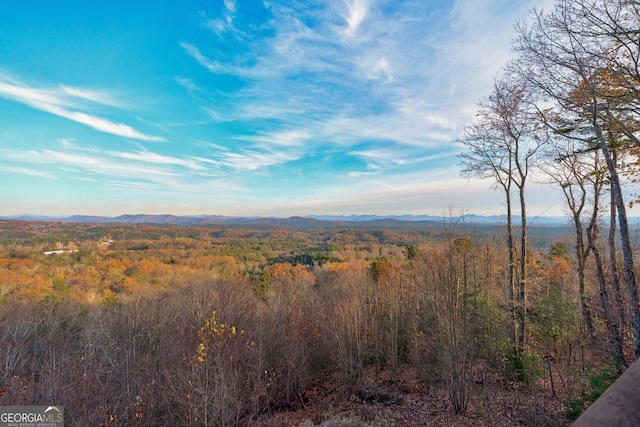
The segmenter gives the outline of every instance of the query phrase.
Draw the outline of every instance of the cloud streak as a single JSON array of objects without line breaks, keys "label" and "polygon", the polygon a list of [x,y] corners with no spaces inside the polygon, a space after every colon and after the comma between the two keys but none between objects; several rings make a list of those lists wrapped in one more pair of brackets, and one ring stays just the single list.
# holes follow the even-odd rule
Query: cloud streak
[{"label": "cloud streak", "polygon": [[163,141],[164,138],[145,134],[140,132],[128,125],[121,123],[115,123],[107,119],[83,112],[70,109],[79,101],[85,100],[108,105],[110,101],[103,101],[98,93],[62,86],[58,88],[50,88],[46,89],[30,87],[4,79],[0,75],[0,97],[22,103],[35,109],[50,113],[90,127],[101,132],[112,134],[118,136],[145,141]]},{"label": "cloud streak", "polygon": [[201,53],[200,49],[193,45],[185,42],[182,42],[180,45],[185,51],[201,65],[212,73],[219,74],[231,72],[231,70],[229,70],[216,61],[213,61],[207,58]]},{"label": "cloud streak", "polygon": [[55,177],[49,173],[39,170],[33,169],[28,167],[24,167],[4,165],[0,165],[0,173],[5,173],[13,175],[26,175],[41,178],[51,179],[55,179]]},{"label": "cloud streak", "polygon": [[202,165],[195,161],[182,159],[170,156],[167,156],[147,151],[139,151],[137,152],[110,152],[111,156],[129,160],[137,161],[143,163],[148,163],[160,165],[174,165],[183,167],[193,171],[200,171],[204,169]]},{"label": "cloud streak", "polygon": [[0,149],[4,164],[0,164],[0,172],[51,179],[61,179],[65,176],[81,180],[92,180],[96,182],[119,182],[118,187],[126,186],[131,191],[137,189],[142,193],[150,186],[154,186],[156,192],[168,194],[178,191],[189,193],[209,193],[223,189],[232,189],[236,191],[247,191],[242,185],[233,182],[232,176],[243,176],[296,159],[295,155],[274,151],[243,150],[239,152],[230,152],[219,148],[208,157],[185,156],[179,157],[165,155],[143,149],[134,151],[103,151],[96,149],[81,148],[66,142],[61,142],[62,150],[43,149],[35,150]]}]

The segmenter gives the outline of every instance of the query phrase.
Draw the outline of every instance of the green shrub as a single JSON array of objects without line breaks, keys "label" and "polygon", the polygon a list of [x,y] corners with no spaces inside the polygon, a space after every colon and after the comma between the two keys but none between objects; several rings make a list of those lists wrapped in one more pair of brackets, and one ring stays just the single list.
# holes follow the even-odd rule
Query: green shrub
[{"label": "green shrub", "polygon": [[566,408],[564,412],[564,416],[571,421],[575,421],[592,403],[596,401],[619,376],[619,374],[606,371],[600,373],[596,373],[591,369],[587,369],[587,383],[583,384],[576,396],[572,396],[562,400]]},{"label": "green shrub", "polygon": [[530,384],[542,374],[537,355],[533,352],[511,346],[509,346],[505,352],[505,362],[502,373],[507,378],[515,381],[519,381],[526,384]]}]

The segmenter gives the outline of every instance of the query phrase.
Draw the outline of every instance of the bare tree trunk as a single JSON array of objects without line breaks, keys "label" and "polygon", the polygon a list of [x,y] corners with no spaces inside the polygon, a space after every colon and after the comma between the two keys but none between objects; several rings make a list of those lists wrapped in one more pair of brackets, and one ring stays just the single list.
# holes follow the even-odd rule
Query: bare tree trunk
[{"label": "bare tree trunk", "polygon": [[[573,218],[576,229],[576,250],[577,266],[579,293],[580,302],[582,313],[586,328],[592,343],[595,343],[596,339],[596,333],[592,315],[586,300],[585,291],[585,264],[588,253],[584,246],[583,227],[579,214],[574,213]],[[594,212],[597,212],[597,208],[594,208]],[[597,214],[593,214],[597,219]]]},{"label": "bare tree trunk", "polygon": [[617,209],[624,263],[624,275],[627,286],[631,324],[634,338],[633,341],[634,355],[635,359],[640,358],[640,309],[638,301],[638,293],[634,266],[633,255],[626,212],[626,208],[623,201],[623,197],[619,179],[616,168],[604,139],[601,127],[594,118],[593,123],[600,147],[604,155],[609,170],[612,190],[614,194]]},{"label": "bare tree trunk", "polygon": [[516,314],[515,291],[515,251],[513,233],[513,225],[511,199],[509,190],[506,191],[507,213],[507,230],[508,258],[509,265],[508,268],[508,284],[510,313],[510,326],[509,330],[510,334],[510,338],[512,345],[516,346]]},{"label": "bare tree trunk", "polygon": [[526,301],[527,259],[527,227],[526,206],[524,190],[524,178],[519,185],[519,189],[521,213],[521,247],[520,272],[518,294],[518,308],[517,312],[518,328],[518,346],[520,349],[524,348],[525,339]]},{"label": "bare tree trunk", "polygon": [[[611,188],[610,195],[610,225],[608,238],[609,252],[609,260],[611,281],[613,293],[613,304],[615,316],[613,316],[616,326],[616,339],[622,343],[624,335],[625,321],[624,323],[625,311],[620,284],[620,276],[617,263],[616,236],[617,225],[616,221],[617,211],[614,191]],[[613,153],[613,160],[617,163],[616,152]]]},{"label": "bare tree trunk", "polygon": [[623,354],[622,343],[618,334],[616,325],[611,311],[602,259],[597,244],[597,240],[598,230],[596,221],[598,213],[597,204],[594,208],[593,216],[587,232],[589,243],[589,247],[592,252],[594,257],[599,285],[601,304],[603,308],[606,325],[609,339],[612,349],[613,357],[618,369],[621,370],[621,365],[628,366]]},{"label": "bare tree trunk", "polygon": [[596,340],[596,328],[594,324],[593,316],[587,300],[585,288],[586,284],[586,265],[591,249],[591,245],[585,245],[585,228],[583,222],[588,192],[592,192],[593,208],[590,223],[594,225],[598,218],[598,208],[604,180],[604,173],[598,151],[581,152],[581,148],[577,147],[573,141],[569,141],[567,146],[556,146],[550,151],[544,168],[553,181],[559,185],[565,197],[567,207],[571,215],[575,230],[575,244],[579,297],[582,316],[587,331],[593,344]]}]

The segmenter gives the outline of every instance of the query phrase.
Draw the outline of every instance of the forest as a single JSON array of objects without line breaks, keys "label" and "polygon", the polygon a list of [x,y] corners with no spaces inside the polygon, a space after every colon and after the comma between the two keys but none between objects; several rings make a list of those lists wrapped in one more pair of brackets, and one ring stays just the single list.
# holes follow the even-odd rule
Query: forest
[{"label": "forest", "polygon": [[[506,224],[489,227],[465,223],[465,219],[451,214],[432,224],[383,228],[373,224],[351,227],[319,221],[315,227],[184,226],[143,224],[82,224],[29,221],[0,221],[0,376],[0,406],[52,402],[64,406],[67,426],[336,425],[444,425],[563,425],[587,406],[618,373],[606,343],[602,311],[595,303],[592,309],[598,339],[592,340],[581,319],[571,227],[530,227],[531,243],[527,260],[530,275],[524,348],[513,347],[508,280],[509,253],[503,242]],[[586,298],[596,301],[598,289],[589,269]],[[422,408],[428,402],[438,403],[436,408]],[[623,342],[630,361],[629,342]]]}]

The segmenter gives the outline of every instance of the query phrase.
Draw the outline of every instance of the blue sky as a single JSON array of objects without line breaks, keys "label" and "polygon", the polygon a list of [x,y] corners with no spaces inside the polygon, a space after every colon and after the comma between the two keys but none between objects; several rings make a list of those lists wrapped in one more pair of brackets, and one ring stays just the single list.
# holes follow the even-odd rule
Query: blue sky
[{"label": "blue sky", "polygon": [[[501,194],[489,189],[490,182],[467,182],[459,177],[457,138],[461,129],[473,119],[476,101],[487,95],[499,69],[509,57],[514,23],[545,2],[541,0],[420,0],[234,1],[81,1],[3,1],[0,29],[0,215],[29,214],[96,214],[150,213],[290,216],[313,214],[441,214],[450,207],[480,214],[498,214],[504,211]],[[559,199],[548,190],[531,192],[532,214],[559,214]]]}]

